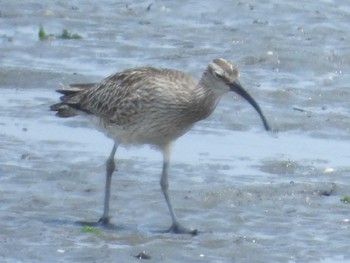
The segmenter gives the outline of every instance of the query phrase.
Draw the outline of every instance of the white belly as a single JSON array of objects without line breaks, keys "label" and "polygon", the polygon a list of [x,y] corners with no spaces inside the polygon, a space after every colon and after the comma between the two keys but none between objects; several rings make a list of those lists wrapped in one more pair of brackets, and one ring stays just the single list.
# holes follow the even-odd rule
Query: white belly
[{"label": "white belly", "polygon": [[157,147],[161,147],[166,145],[172,142],[185,133],[194,125],[192,124],[186,124],[182,123],[180,126],[176,121],[171,121],[170,119],[162,121],[152,121],[146,118],[138,120],[137,122],[125,125],[117,125],[105,122],[99,118],[94,116],[91,119],[92,124],[110,138],[116,141],[121,144],[127,145],[140,144],[147,144],[152,145]]}]

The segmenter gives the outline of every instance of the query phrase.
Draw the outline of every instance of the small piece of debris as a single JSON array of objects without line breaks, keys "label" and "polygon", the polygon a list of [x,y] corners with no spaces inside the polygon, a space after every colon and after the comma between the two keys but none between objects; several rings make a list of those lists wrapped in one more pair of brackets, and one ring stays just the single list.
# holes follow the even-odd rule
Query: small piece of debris
[{"label": "small piece of debris", "polygon": [[293,107],[293,110],[303,112],[307,112],[307,111],[301,108],[295,107]]},{"label": "small piece of debris", "polygon": [[151,259],[151,256],[144,251],[141,252],[137,255],[133,256],[139,259],[144,259],[148,260]]},{"label": "small piece of debris", "polygon": [[150,11],[153,4],[152,2],[151,4],[149,4],[146,10],[149,11]]},{"label": "small piece of debris", "polygon": [[335,171],[334,168],[328,167],[324,169],[326,170],[322,171],[325,173],[331,173]]},{"label": "small piece of debris", "polygon": [[21,160],[27,160],[31,159],[31,155],[29,154],[22,154],[21,156]]}]

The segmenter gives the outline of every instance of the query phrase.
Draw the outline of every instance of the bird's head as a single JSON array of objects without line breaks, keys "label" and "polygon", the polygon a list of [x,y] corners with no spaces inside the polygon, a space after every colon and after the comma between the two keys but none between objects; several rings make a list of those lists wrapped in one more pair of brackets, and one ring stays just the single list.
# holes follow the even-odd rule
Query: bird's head
[{"label": "bird's head", "polygon": [[239,81],[239,71],[238,66],[234,64],[225,59],[221,58],[217,58],[212,61],[208,66],[201,80],[201,84],[206,87],[210,88],[213,92],[219,95],[232,91],[238,94],[250,103],[259,114],[263,122],[264,126],[266,130],[271,130],[271,129],[267,121],[260,108],[260,107],[250,94],[242,87]]}]

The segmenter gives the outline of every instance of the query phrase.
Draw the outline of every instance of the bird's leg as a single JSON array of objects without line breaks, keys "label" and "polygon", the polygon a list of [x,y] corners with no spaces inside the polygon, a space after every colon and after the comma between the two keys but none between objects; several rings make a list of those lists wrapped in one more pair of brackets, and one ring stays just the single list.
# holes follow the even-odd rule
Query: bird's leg
[{"label": "bird's leg", "polygon": [[172,226],[165,232],[171,232],[179,234],[188,234],[195,235],[199,232],[195,229],[189,229],[183,226],[178,222],[171,203],[168,192],[169,183],[168,182],[168,171],[170,156],[170,150],[168,146],[163,152],[163,158],[164,156],[163,164],[163,168],[160,182],[161,188],[165,198],[167,205],[169,209],[172,220]]},{"label": "bird's leg", "polygon": [[110,197],[111,183],[112,175],[115,170],[115,164],[114,157],[118,146],[118,142],[115,142],[112,150],[108,159],[107,158],[106,167],[106,181],[105,190],[104,205],[104,209],[103,214],[99,221],[99,223],[103,224],[104,225],[108,225],[109,223],[109,205]]}]

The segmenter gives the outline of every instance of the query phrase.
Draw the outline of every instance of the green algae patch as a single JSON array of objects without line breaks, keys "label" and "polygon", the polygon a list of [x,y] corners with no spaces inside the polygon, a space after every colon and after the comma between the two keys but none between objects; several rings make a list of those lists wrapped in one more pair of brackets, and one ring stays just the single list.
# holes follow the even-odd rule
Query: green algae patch
[{"label": "green algae patch", "polygon": [[95,227],[90,226],[86,225],[84,225],[83,228],[83,232],[86,233],[91,233],[96,235],[100,235],[101,234],[100,230]]},{"label": "green algae patch", "polygon": [[62,39],[67,40],[72,39],[76,40],[83,39],[83,38],[80,34],[74,33],[72,33],[66,29],[63,29],[62,34],[58,35],[49,33],[47,33],[42,25],[40,25],[39,28],[38,36],[40,40],[44,41],[45,40],[49,40]]},{"label": "green algae patch", "polygon": [[47,34],[45,31],[43,26],[41,25],[40,24],[38,35],[40,40],[53,40],[57,37],[53,34]]},{"label": "green algae patch", "polygon": [[67,29],[64,29],[60,38],[65,39],[82,39],[83,37],[81,35],[74,33],[69,32]]},{"label": "green algae patch", "polygon": [[350,202],[350,196],[347,195],[343,197],[339,200],[342,202],[346,204],[349,204]]}]

